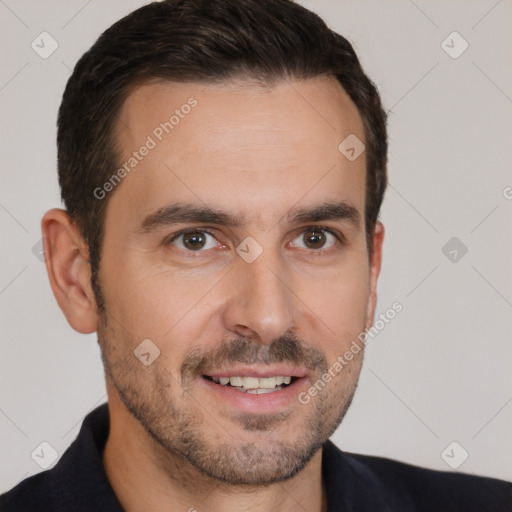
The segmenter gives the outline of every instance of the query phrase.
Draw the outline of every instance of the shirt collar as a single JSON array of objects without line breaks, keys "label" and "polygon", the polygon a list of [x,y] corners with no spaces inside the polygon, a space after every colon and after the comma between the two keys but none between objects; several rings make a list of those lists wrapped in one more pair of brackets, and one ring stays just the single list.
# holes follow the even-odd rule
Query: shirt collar
[{"label": "shirt collar", "polygon": [[[59,512],[75,511],[78,503],[82,511],[99,510],[110,512],[123,512],[123,508],[117,498],[108,480],[102,461],[103,453],[108,436],[110,425],[108,403],[103,403],[86,416],[76,439],[65,452],[56,466],[52,469],[51,490],[54,504]],[[343,452],[329,440],[322,446],[322,476],[326,487],[329,512],[344,512],[353,510],[356,505],[361,506],[364,500],[365,507],[357,509],[362,511],[387,510],[380,492],[376,492],[374,476],[361,464],[351,458],[347,458]]]}]

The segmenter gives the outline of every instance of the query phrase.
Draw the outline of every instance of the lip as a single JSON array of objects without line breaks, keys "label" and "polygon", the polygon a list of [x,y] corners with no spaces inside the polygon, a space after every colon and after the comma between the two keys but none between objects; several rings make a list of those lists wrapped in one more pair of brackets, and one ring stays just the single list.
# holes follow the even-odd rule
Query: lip
[{"label": "lip", "polygon": [[270,368],[267,367],[260,369],[252,367],[237,367],[224,370],[216,370],[211,373],[209,371],[203,374],[213,378],[240,376],[245,377],[265,378],[279,376],[288,376],[300,378],[306,377],[308,373],[306,370],[289,366],[282,365],[280,366],[274,366]]},{"label": "lip", "polygon": [[[202,375],[200,381],[209,393],[213,394],[217,399],[240,412],[266,414],[283,412],[290,407],[293,403],[298,403],[298,394],[307,387],[308,379],[304,376],[302,377],[294,376],[299,377],[289,385],[280,390],[259,395],[255,394],[251,394],[239,391],[228,385],[222,385],[206,379]],[[252,375],[247,372],[241,375],[248,376],[263,377],[268,376],[283,375],[282,373],[271,373],[254,371]],[[227,374],[219,373],[219,376],[233,376],[233,373]],[[290,376],[290,373],[283,373]]]}]

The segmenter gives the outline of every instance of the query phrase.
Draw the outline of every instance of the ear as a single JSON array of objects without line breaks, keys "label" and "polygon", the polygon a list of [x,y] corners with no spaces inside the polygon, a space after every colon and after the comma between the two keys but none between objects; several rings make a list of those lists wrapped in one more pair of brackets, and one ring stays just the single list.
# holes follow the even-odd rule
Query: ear
[{"label": "ear", "polygon": [[382,248],[384,236],[384,227],[382,223],[378,221],[376,224],[374,231],[372,245],[372,256],[370,264],[369,295],[367,308],[366,329],[370,329],[373,324],[377,300],[377,283],[380,272],[382,259]]},{"label": "ear", "polygon": [[90,282],[91,274],[90,266],[88,262],[88,246],[84,241],[77,226],[72,222],[67,212],[60,209],[52,209],[45,214],[41,223],[46,268],[54,295],[70,326],[78,332],[86,334],[96,331],[98,318],[96,303]]}]

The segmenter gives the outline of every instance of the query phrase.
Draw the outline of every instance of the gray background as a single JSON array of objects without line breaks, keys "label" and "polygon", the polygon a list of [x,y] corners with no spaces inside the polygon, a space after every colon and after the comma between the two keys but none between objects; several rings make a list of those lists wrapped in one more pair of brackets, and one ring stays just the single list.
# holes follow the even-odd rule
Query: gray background
[{"label": "gray background", "polygon": [[[364,369],[352,408],[333,440],[345,450],[385,456],[433,468],[452,470],[445,460],[455,465],[467,450],[469,457],[457,470],[512,480],[511,283],[511,190],[511,35],[512,5],[510,1],[325,1],[302,2],[353,42],[368,73],[379,86],[390,117],[390,184],[381,216],[387,230],[377,312],[383,312],[397,300],[405,309],[369,343]],[[56,175],[55,122],[62,92],[74,64],[105,28],[144,2],[136,1],[25,1],[1,0],[0,9],[2,67],[0,81],[2,187],[0,197],[1,258],[0,289],[1,323],[1,364],[0,409],[1,451],[0,491],[5,491],[27,476],[42,470],[30,455],[45,440],[60,454],[73,441],[85,414],[106,399],[102,368],[95,335],[83,336],[70,329],[52,297],[44,265],[31,250],[40,239],[40,218],[47,209],[60,205]],[[60,47],[44,60],[30,46],[42,31],[48,31]],[[455,30],[469,43],[469,48],[455,60],[440,45]],[[459,238],[456,256],[441,248],[453,237]],[[452,53],[463,47],[461,39],[447,39]],[[461,242],[469,251],[462,256]]]}]

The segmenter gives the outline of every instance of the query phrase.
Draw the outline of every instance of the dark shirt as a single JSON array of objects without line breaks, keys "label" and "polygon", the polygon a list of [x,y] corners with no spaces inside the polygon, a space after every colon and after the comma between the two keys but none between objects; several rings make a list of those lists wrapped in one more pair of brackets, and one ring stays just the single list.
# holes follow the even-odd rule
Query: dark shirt
[{"label": "dark shirt", "polygon": [[[512,484],[504,481],[452,472],[434,471],[383,458],[342,452],[329,440],[323,447],[322,470],[327,492],[329,512],[399,512],[403,511],[440,512],[456,511],[467,512],[512,512]],[[0,512],[124,512],[107,478],[102,462],[102,456],[109,430],[109,413],[107,404],[103,404],[86,416],[78,436],[53,468],[29,477],[0,497]]]}]

